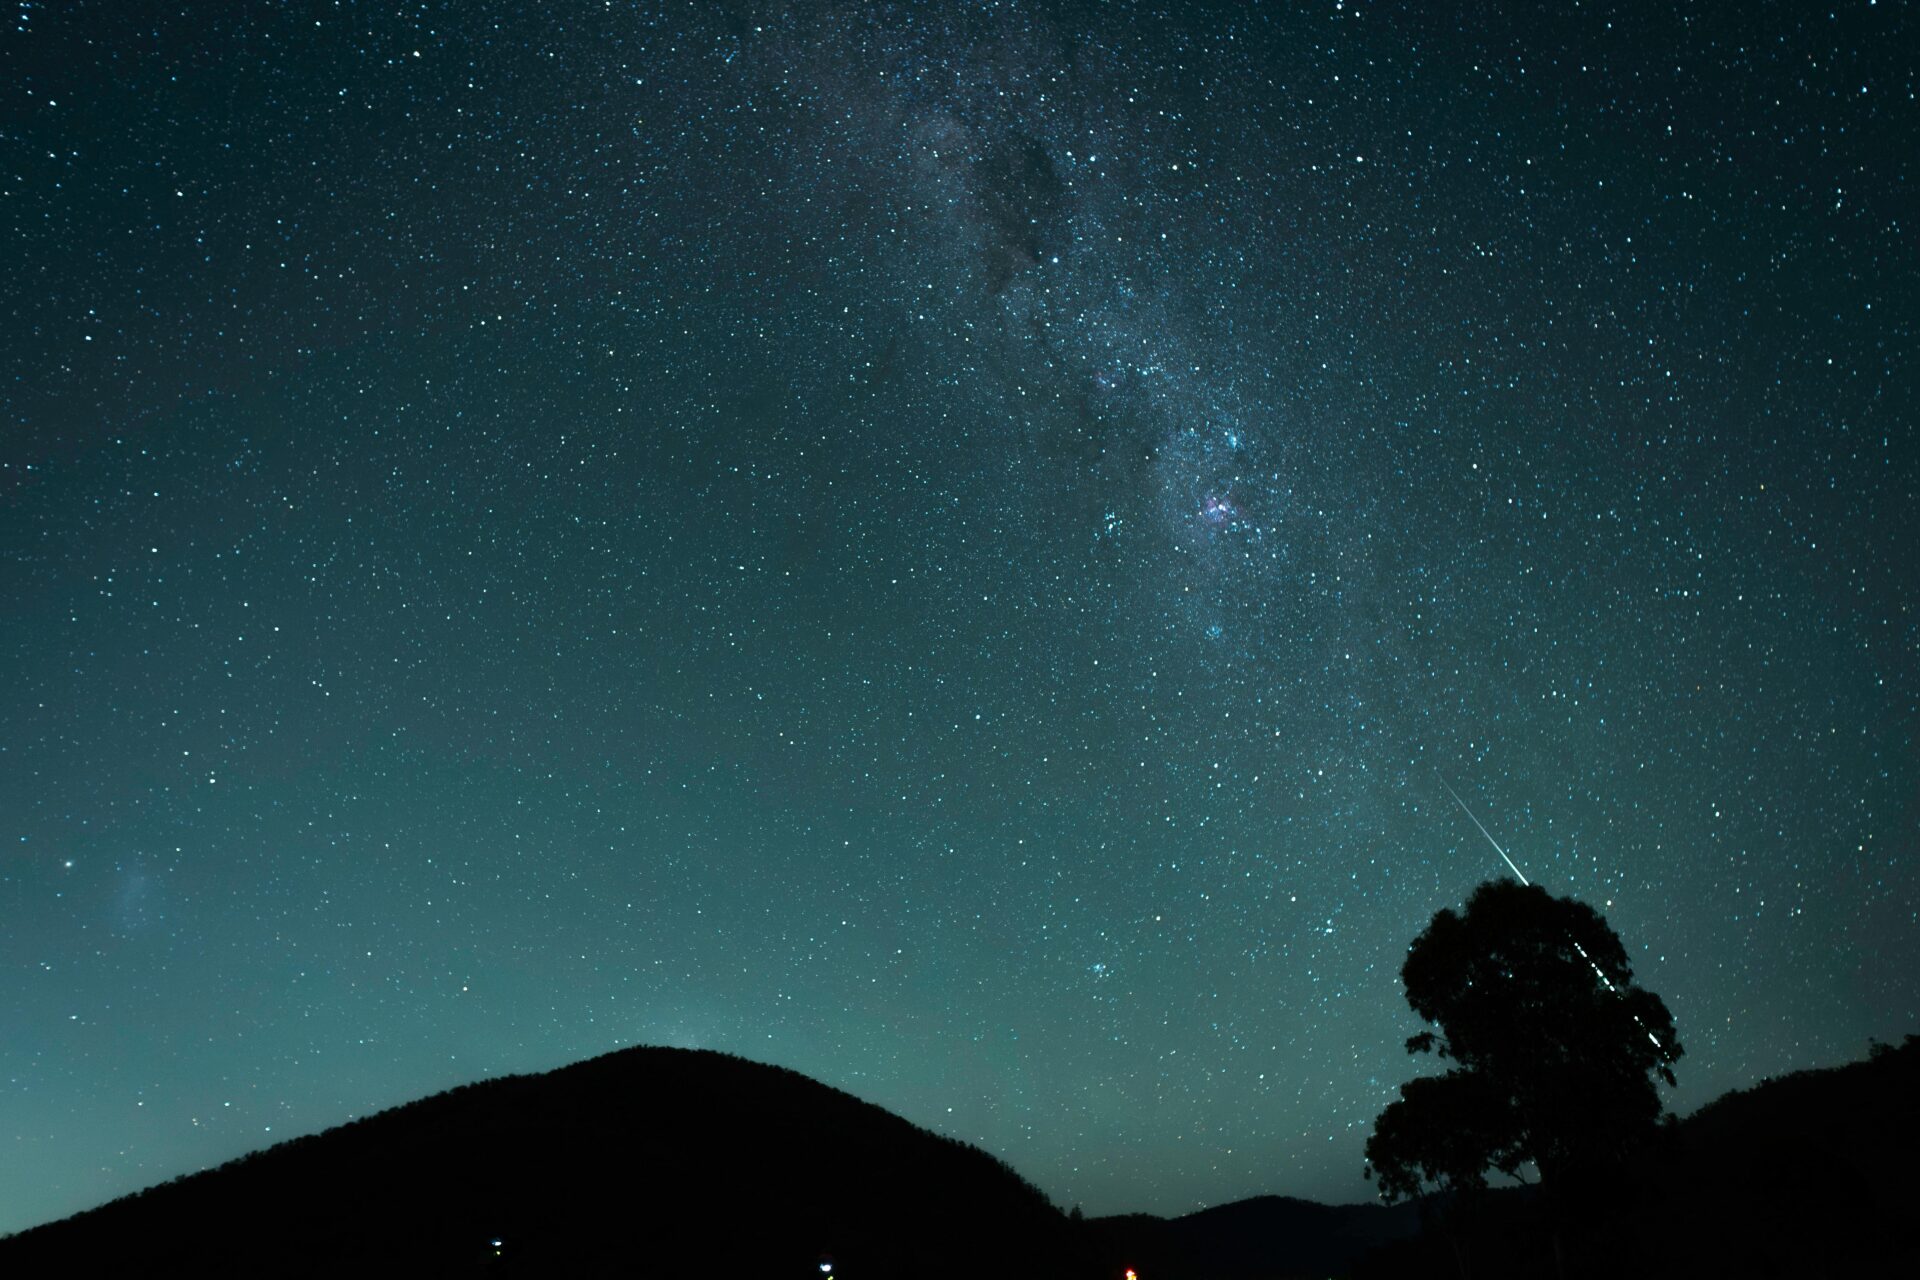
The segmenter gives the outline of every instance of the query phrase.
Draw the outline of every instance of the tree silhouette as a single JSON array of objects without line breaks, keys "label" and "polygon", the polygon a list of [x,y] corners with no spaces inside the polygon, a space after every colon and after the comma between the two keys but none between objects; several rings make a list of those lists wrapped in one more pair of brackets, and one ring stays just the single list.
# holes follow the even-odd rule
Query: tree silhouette
[{"label": "tree silhouette", "polygon": [[1433,1052],[1456,1065],[1443,1075],[1412,1080],[1378,1118],[1365,1150],[1369,1169],[1388,1201],[1416,1195],[1429,1183],[1464,1193],[1483,1187],[1489,1168],[1518,1177],[1523,1165],[1536,1167],[1544,1191],[1560,1206],[1602,1192],[1619,1177],[1624,1162],[1657,1131],[1663,1108],[1655,1081],[1675,1082],[1670,1065],[1682,1055],[1670,1014],[1658,996],[1635,985],[1624,947],[1602,917],[1587,905],[1508,880],[1480,884],[1461,913],[1443,908],[1411,946],[1401,973],[1410,1006],[1423,1020],[1437,1026],[1408,1040],[1409,1053]]}]

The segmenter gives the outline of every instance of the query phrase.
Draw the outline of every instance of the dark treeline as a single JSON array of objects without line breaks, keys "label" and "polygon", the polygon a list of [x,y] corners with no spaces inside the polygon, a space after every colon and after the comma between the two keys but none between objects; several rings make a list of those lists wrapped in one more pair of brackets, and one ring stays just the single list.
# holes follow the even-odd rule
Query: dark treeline
[{"label": "dark treeline", "polygon": [[197,1174],[0,1242],[3,1275],[649,1275],[821,1276],[825,1260],[843,1277],[1094,1276],[1101,1271],[1074,1253],[1082,1233],[1034,1187],[986,1152],[918,1129],[901,1118],[796,1073],[713,1052],[637,1047],[552,1072],[472,1084]]},{"label": "dark treeline", "polygon": [[[1062,1213],[1002,1162],[795,1073],[715,1053],[643,1047],[549,1073],[474,1084],[188,1177],[0,1242],[0,1274],[269,1275],[370,1274],[726,1274],[819,1277],[825,1260],[840,1279],[919,1276],[1119,1277],[1130,1266],[1145,1280],[1274,1280],[1303,1276],[1491,1280],[1555,1274],[1546,1213],[1534,1187],[1498,1188],[1395,1205],[1326,1206],[1268,1196],[1170,1220],[1141,1215],[1083,1221]],[[1565,1272],[1574,1277],[1920,1275],[1920,1237],[1909,1224],[1920,1183],[1912,1157],[1920,1138],[1920,1035],[1841,1068],[1802,1072],[1730,1094],[1673,1124],[1608,1193],[1584,1207],[1562,1243]]]},{"label": "dark treeline", "polygon": [[[1663,1129],[1654,1145],[1612,1187],[1572,1213],[1559,1264],[1570,1278],[1801,1277],[1920,1275],[1920,1233],[1910,1225],[1920,1192],[1920,1035],[1896,1047],[1877,1045],[1869,1059],[1833,1069],[1800,1072],[1729,1094]],[[1292,1280],[1336,1275],[1361,1280],[1534,1280],[1556,1275],[1552,1216],[1537,1185],[1492,1186],[1476,1195],[1434,1194],[1394,1205],[1328,1206],[1267,1196],[1174,1219],[1137,1215],[1093,1220],[1101,1257],[1138,1267],[1142,1280]]]},{"label": "dark treeline", "polygon": [[[1920,1149],[1920,1036],[1908,1036],[1900,1046],[1875,1045],[1868,1059],[1837,1068],[1799,1072],[1725,1095],[1687,1118],[1669,1124],[1639,1161],[1574,1214],[1565,1252],[1568,1277],[1799,1277],[1920,1274],[1920,1233],[1912,1227],[1920,1180],[1914,1153]],[[1425,1202],[1426,1234],[1372,1252],[1352,1270],[1356,1280],[1438,1275],[1490,1280],[1555,1274],[1545,1206],[1530,1187]]]}]

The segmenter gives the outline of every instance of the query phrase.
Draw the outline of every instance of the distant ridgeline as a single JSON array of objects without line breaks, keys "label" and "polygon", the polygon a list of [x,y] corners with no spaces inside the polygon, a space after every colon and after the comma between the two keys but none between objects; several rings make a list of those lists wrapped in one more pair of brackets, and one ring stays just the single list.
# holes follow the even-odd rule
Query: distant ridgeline
[{"label": "distant ridgeline", "polygon": [[[1289,1277],[1551,1276],[1533,1189],[1491,1192],[1479,1201],[1331,1207],[1267,1196],[1170,1220],[1141,1215],[1083,1221],[1065,1216],[1001,1161],[793,1072],[711,1052],[637,1047],[552,1072],[470,1085],[233,1162],[0,1241],[0,1275],[611,1275],[799,1277],[864,1280],[998,1276],[1117,1280],[1130,1267],[1144,1280],[1285,1280]],[[1659,1152],[1629,1174],[1566,1257],[1568,1277],[1920,1275],[1920,1234],[1911,1225],[1920,1190],[1920,1035],[1840,1069],[1801,1072],[1724,1096],[1671,1128]]]},{"label": "distant ridgeline", "polygon": [[[1585,1211],[1584,1233],[1568,1240],[1566,1274],[1570,1277],[1739,1277],[1920,1276],[1920,1239],[1914,1207],[1920,1194],[1920,1036],[1909,1035],[1900,1046],[1876,1045],[1867,1059],[1836,1068],[1798,1072],[1724,1095],[1671,1127],[1656,1150]],[[1530,1187],[1497,1191],[1453,1214],[1432,1212],[1430,1233],[1373,1251],[1351,1271],[1362,1280],[1461,1274],[1462,1259],[1474,1280],[1553,1275],[1540,1200]]]},{"label": "distant ridgeline", "polygon": [[1658,1172],[1649,1235],[1665,1244],[1671,1274],[1816,1275],[1859,1274],[1920,1275],[1920,1233],[1915,1206],[1920,1202],[1920,1035],[1910,1035],[1898,1046],[1876,1045],[1868,1059],[1832,1069],[1798,1072],[1724,1095],[1681,1122],[1679,1152]]},{"label": "distant ridgeline", "polygon": [[843,1280],[882,1276],[1105,1275],[1073,1252],[1082,1233],[1035,1188],[986,1152],[917,1128],[899,1117],[793,1072],[713,1052],[636,1047],[541,1075],[510,1077],[466,1086],[171,1182],[0,1242],[0,1275],[354,1275],[419,1274],[808,1276],[821,1280],[826,1261]]}]

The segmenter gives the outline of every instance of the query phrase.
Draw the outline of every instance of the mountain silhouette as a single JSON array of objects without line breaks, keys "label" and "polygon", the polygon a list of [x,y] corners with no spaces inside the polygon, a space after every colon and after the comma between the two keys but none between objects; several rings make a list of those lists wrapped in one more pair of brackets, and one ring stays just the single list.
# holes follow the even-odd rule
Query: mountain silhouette
[{"label": "mountain silhouette", "polygon": [[1417,1203],[1329,1205],[1282,1196],[1260,1196],[1172,1218],[1138,1214],[1093,1219],[1089,1224],[1102,1258],[1126,1258],[1142,1277],[1172,1280],[1276,1280],[1280,1277],[1343,1275],[1371,1249],[1418,1234],[1421,1229],[1420,1207]]},{"label": "mountain silhouette", "polygon": [[1008,1166],[977,1148],[927,1132],[879,1108],[791,1071],[713,1052],[646,1047],[628,1049],[539,1075],[515,1076],[465,1086],[164,1184],[67,1219],[0,1240],[0,1274],[262,1275],[391,1274],[822,1276],[825,1262],[841,1277],[1073,1276],[1096,1274],[1073,1255],[1080,1230]]},{"label": "mountain silhouette", "polygon": [[1670,1275],[1698,1275],[1713,1272],[1748,1275],[1920,1274],[1920,1238],[1911,1226],[1920,1183],[1920,1036],[1909,1035],[1900,1046],[1877,1045],[1867,1059],[1833,1068],[1800,1071],[1723,1095],[1683,1120],[1671,1150],[1653,1171],[1651,1194],[1639,1226],[1644,1237],[1659,1241]]},{"label": "mountain silhouette", "polygon": [[[1880,1045],[1862,1062],[1798,1072],[1726,1094],[1667,1127],[1658,1142],[1607,1197],[1588,1206],[1582,1231],[1566,1243],[1567,1277],[1786,1277],[1920,1274],[1920,1237],[1910,1225],[1920,1181],[1920,1036],[1910,1036],[1898,1047]],[[1555,1274],[1539,1198],[1528,1187],[1496,1189],[1450,1218],[1450,1204],[1428,1197],[1428,1234],[1385,1245],[1362,1258],[1351,1273],[1368,1280],[1468,1272],[1478,1280]]]},{"label": "mountain silhouette", "polygon": [[[1535,1187],[1498,1188],[1458,1208],[1444,1196],[1396,1205],[1328,1205],[1268,1195],[1170,1219],[1142,1215],[1070,1220],[1002,1161],[791,1071],[709,1051],[637,1047],[546,1073],[471,1084],[153,1188],[59,1222],[0,1239],[0,1275],[711,1275],[823,1277],[823,1262],[837,1278],[997,1276],[1084,1280],[1136,1270],[1143,1280],[1280,1280],[1287,1277],[1536,1276],[1553,1273]],[[1857,1063],[1791,1075],[1723,1096],[1675,1125],[1568,1254],[1568,1276],[1920,1274],[1920,1239],[1906,1223],[1920,1187],[1920,1036]]]}]

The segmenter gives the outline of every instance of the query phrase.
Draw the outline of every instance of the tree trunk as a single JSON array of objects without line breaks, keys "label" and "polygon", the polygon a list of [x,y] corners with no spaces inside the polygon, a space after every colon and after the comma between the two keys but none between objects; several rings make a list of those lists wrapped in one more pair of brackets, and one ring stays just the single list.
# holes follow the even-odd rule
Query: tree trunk
[{"label": "tree trunk", "polygon": [[1471,1275],[1465,1251],[1455,1232],[1450,1227],[1447,1232],[1448,1240],[1454,1256],[1461,1280],[1471,1280]]}]

